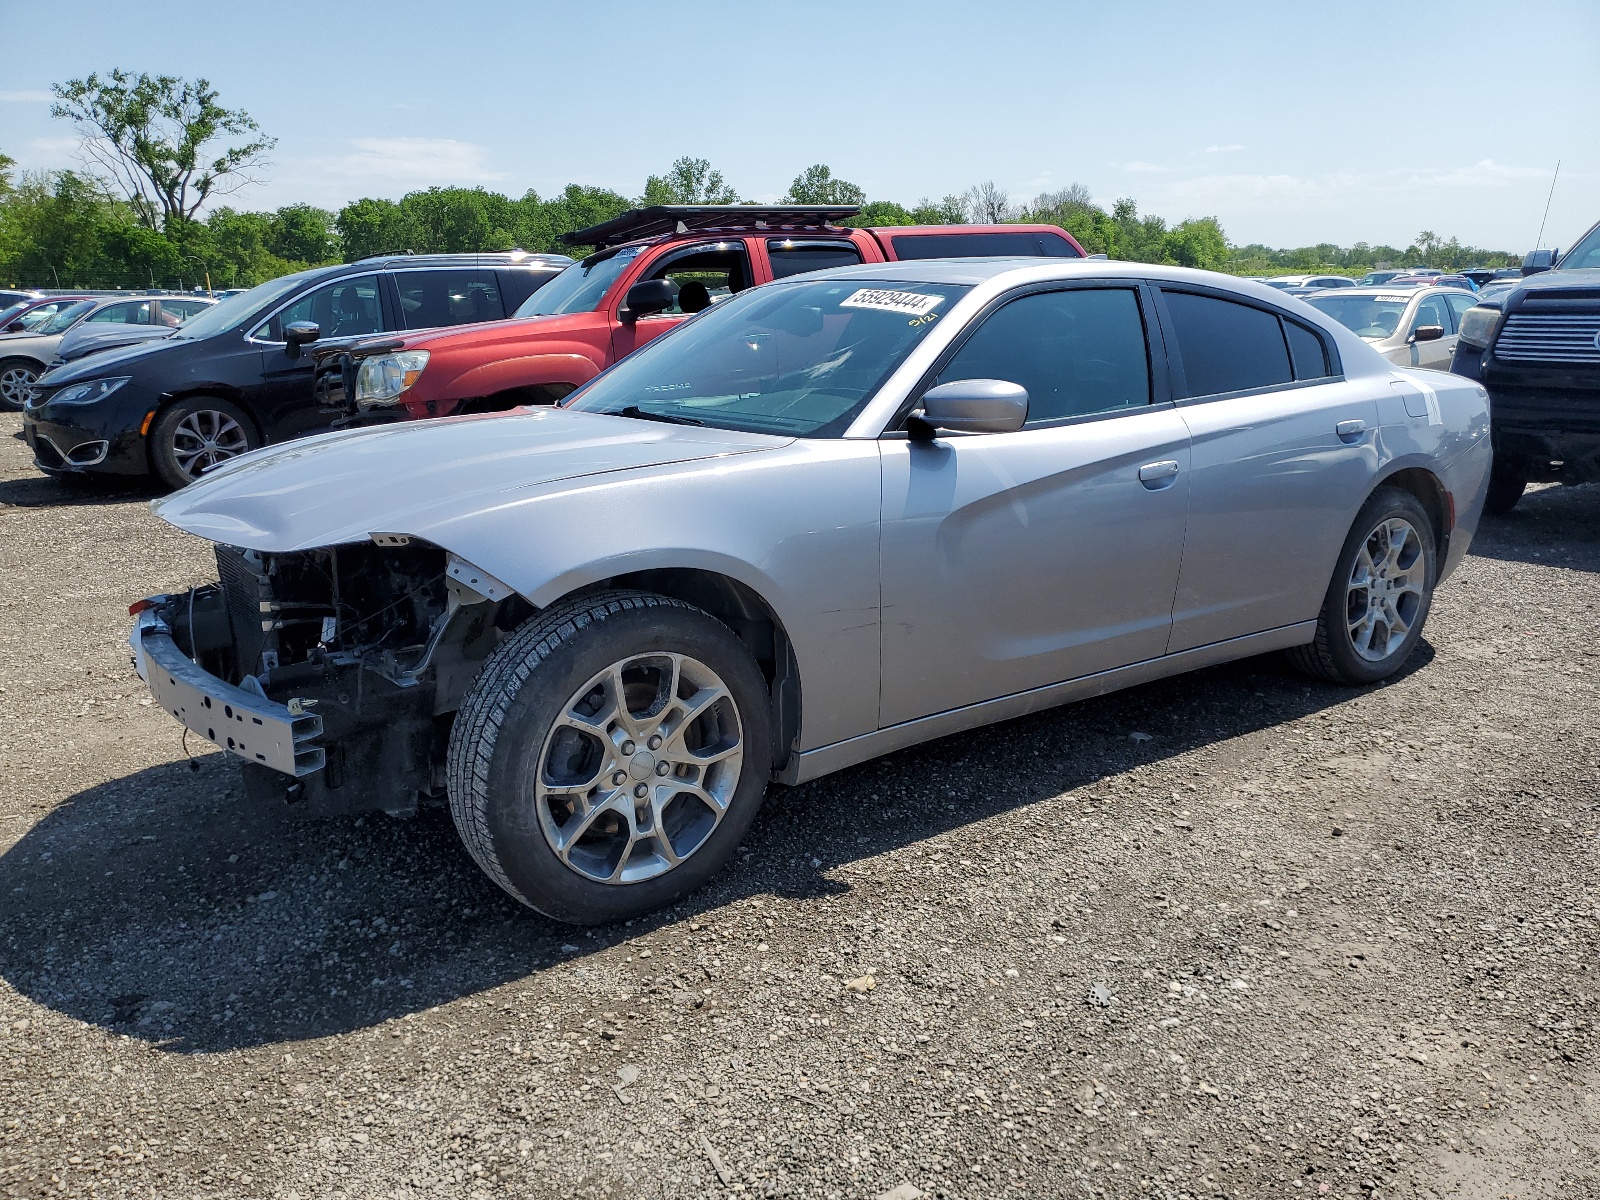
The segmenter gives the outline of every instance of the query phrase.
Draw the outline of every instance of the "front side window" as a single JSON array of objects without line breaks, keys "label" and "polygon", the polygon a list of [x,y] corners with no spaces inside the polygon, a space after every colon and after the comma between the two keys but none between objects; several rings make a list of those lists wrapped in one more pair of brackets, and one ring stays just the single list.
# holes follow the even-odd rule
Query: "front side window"
[{"label": "front side window", "polygon": [[1597,225],[1574,247],[1560,260],[1557,269],[1563,270],[1600,268],[1600,225]]},{"label": "front side window", "polygon": [[394,276],[398,291],[402,323],[408,330],[499,320],[506,315],[497,279],[493,270],[459,270],[413,270],[396,272]]},{"label": "front side window", "polygon": [[110,305],[91,315],[86,322],[90,324],[101,323],[139,325],[149,325],[157,323],[153,304],[148,301]]},{"label": "front side window", "polygon": [[858,265],[862,262],[861,252],[854,245],[843,243],[825,243],[772,239],[767,242],[767,250],[773,278],[780,279],[814,271]]},{"label": "front side window", "polygon": [[319,328],[319,335],[322,339],[364,335],[383,331],[377,275],[364,275],[344,278],[320,287],[301,297],[255,331],[253,336],[259,340],[275,342],[283,341],[283,327],[296,322],[314,322]]},{"label": "front side window", "polygon": [[1029,396],[1027,427],[1074,417],[1148,405],[1151,397],[1146,335],[1137,292],[1130,288],[1094,288],[1035,293],[1011,301],[986,318],[939,373],[937,383],[968,379],[1001,379],[1024,386]]},{"label": "front side window", "polygon": [[1188,292],[1164,291],[1167,308],[1171,315],[1190,398],[1285,384],[1293,380],[1288,347],[1277,315],[1245,304]]},{"label": "front side window", "polygon": [[636,351],[561,403],[576,410],[795,437],[840,436],[884,381],[968,289],[961,285],[845,280],[820,280],[771,285],[742,293]]},{"label": "front side window", "polygon": [[746,252],[742,241],[700,247],[674,253],[643,276],[641,280],[666,279],[677,285],[677,298],[672,306],[662,311],[663,316],[692,315],[749,287],[751,278]]},{"label": "front side window", "polygon": [[1423,298],[1418,305],[1411,327],[1413,333],[1418,329],[1425,326],[1439,326],[1447,336],[1453,329],[1453,323],[1447,311],[1443,297],[1436,295]]}]

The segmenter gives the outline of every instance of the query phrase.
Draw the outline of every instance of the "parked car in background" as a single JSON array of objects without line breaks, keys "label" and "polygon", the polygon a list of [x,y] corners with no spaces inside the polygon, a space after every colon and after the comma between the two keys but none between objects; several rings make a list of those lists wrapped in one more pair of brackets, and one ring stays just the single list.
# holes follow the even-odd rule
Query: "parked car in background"
[{"label": "parked car in background", "polygon": [[755,285],[821,269],[891,260],[985,256],[1083,258],[1081,247],[1062,229],[1041,224],[850,228],[836,224],[858,213],[857,206],[667,206],[633,210],[603,224],[564,235],[569,244],[601,247],[518,308],[517,321],[385,338],[316,349],[319,394],[327,405],[343,407],[349,421],[383,421],[501,410],[526,403],[552,403],[635,349],[693,316]]},{"label": "parked car in background", "polygon": [[1358,288],[1310,297],[1305,301],[1347,327],[1395,365],[1449,371],[1456,348],[1460,316],[1477,303],[1471,291],[1426,286],[1400,290],[1387,286],[1378,288]]},{"label": "parked car in background", "polygon": [[1474,293],[1477,289],[1466,276],[1458,274],[1430,274],[1406,273],[1392,278],[1383,286],[1391,288],[1436,286],[1452,287]]},{"label": "parked car in background", "polygon": [[3,336],[30,332],[47,321],[63,309],[79,301],[95,298],[87,294],[33,298],[19,301],[0,311],[0,345],[4,345]]},{"label": "parked car in background", "polygon": [[1402,270],[1386,270],[1367,271],[1357,282],[1357,286],[1365,287],[1378,286],[1386,283],[1397,276],[1406,273]]},{"label": "parked car in background", "polygon": [[123,346],[137,344],[167,337],[184,321],[218,303],[208,296],[164,296],[154,303],[148,315],[154,319],[146,321],[101,322],[91,318],[81,323],[65,335],[58,346],[56,356],[48,365],[50,369],[90,355]]},{"label": "parked car in background", "polygon": [[156,475],[169,487],[180,487],[211,466],[259,446],[321,429],[339,413],[320,410],[312,397],[312,359],[302,350],[320,338],[347,338],[503,318],[573,261],[569,257],[511,252],[488,254],[380,257],[288,275],[207,308],[158,342],[116,348],[62,365],[34,382],[23,428],[41,471],[56,474]]},{"label": "parked car in background", "polygon": [[800,783],[910,745],[1210,664],[1281,649],[1321,680],[1366,685],[1393,675],[1419,645],[1435,588],[1465,557],[1489,470],[1487,397],[1475,383],[1395,368],[1340,325],[1270,289],[1209,272],[1135,263],[986,258],[866,264],[745,288],[627,358],[557,406],[335,433],[229,464],[155,506],[161,520],[214,543],[220,583],[135,603],[134,659],[159,708],[243,761],[246,801],[318,812],[411,814],[423,798],[447,799],[468,852],[510,896],[561,921],[593,923],[639,916],[700,885],[730,859],[772,781]]},{"label": "parked car in background", "polygon": [[1470,279],[1478,289],[1493,281],[1511,278],[1521,278],[1521,271],[1517,268],[1467,268],[1456,272]]},{"label": "parked car in background", "polygon": [[0,308],[5,308],[23,301],[40,298],[42,293],[30,290],[0,289]]},{"label": "parked car in background", "polygon": [[1520,284],[1521,280],[1520,274],[1517,279],[1504,279],[1492,280],[1481,287],[1476,294],[1477,303],[1481,305],[1503,298],[1516,288]]},{"label": "parked car in background", "polygon": [[1285,275],[1287,276],[1264,277],[1259,280],[1266,285],[1281,290],[1289,291],[1293,294],[1303,294],[1310,291],[1316,290],[1354,286],[1356,281],[1351,277],[1339,275]]},{"label": "parked car in background", "polygon": [[1451,370],[1483,384],[1489,391],[1493,413],[1494,467],[1488,498],[1489,512],[1510,512],[1531,481],[1553,481],[1568,484],[1600,481],[1600,226],[1594,226],[1563,256],[1547,250],[1531,252],[1521,269],[1529,274],[1495,295],[1483,294],[1462,322],[1460,351]]},{"label": "parked car in background", "polygon": [[[111,294],[59,304],[53,315],[22,333],[0,335],[0,408],[15,409],[23,407],[34,385],[56,356],[62,338],[75,327],[90,322],[106,326],[148,325],[159,320],[160,300]],[[52,298],[58,302],[70,298]]]}]

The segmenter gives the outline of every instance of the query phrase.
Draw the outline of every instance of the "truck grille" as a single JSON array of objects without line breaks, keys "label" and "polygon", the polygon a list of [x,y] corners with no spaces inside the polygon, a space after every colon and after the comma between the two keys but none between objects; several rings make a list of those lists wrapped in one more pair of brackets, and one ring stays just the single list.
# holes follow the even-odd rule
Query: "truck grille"
[{"label": "truck grille", "polygon": [[246,559],[245,552],[233,547],[218,544],[214,548],[234,646],[236,668],[240,676],[257,674],[260,670],[260,660],[266,637],[262,627],[263,619],[262,602],[271,600],[268,580]]},{"label": "truck grille", "polygon": [[1501,360],[1524,362],[1563,362],[1600,363],[1600,313],[1540,313],[1518,312],[1508,318],[1495,346],[1494,355]]}]

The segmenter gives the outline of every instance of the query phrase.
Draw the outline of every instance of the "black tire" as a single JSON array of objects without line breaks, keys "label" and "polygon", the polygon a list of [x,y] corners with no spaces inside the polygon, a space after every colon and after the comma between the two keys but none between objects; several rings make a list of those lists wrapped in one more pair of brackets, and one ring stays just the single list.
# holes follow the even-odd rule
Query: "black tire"
[{"label": "black tire", "polygon": [[[1315,638],[1310,644],[1290,649],[1287,656],[1299,669],[1319,679],[1354,686],[1374,683],[1392,675],[1403,666],[1419,642],[1430,606],[1438,568],[1436,533],[1425,509],[1412,493],[1387,486],[1376,491],[1363,507],[1341,549],[1318,621]],[[1420,593],[1409,612],[1405,636],[1376,660],[1362,655],[1351,632],[1352,581],[1360,554],[1386,523],[1396,519],[1406,521],[1418,535],[1417,558],[1410,560],[1409,570],[1421,569]]]},{"label": "black tire", "polygon": [[[263,445],[253,419],[240,407],[224,399],[208,396],[196,396],[179,400],[161,412],[152,426],[149,439],[149,457],[152,470],[162,483],[176,491],[200,478],[203,470]],[[202,432],[211,427],[220,431],[215,451],[193,452],[197,444],[191,425],[197,425]]]},{"label": "black tire", "polygon": [[[771,771],[770,704],[765,680],[747,648],[727,627],[703,611],[672,598],[636,591],[610,591],[576,599],[534,616],[490,655],[456,717],[448,750],[447,779],[452,816],[466,848],[482,869],[511,896],[549,917],[575,924],[597,924],[635,917],[670,903],[697,888],[725,864],[747,831],[760,806]],[[684,654],[710,669],[725,685],[735,711],[744,751],[737,770],[724,777],[730,794],[719,821],[673,867],[637,882],[606,882],[583,873],[560,857],[547,833],[538,793],[547,739],[554,750],[557,720],[587,684],[615,664],[653,654]],[[635,844],[629,841],[618,861],[629,862]]]},{"label": "black tire", "polygon": [[1503,460],[1497,455],[1492,467],[1483,511],[1491,515],[1502,516],[1511,512],[1523,496],[1529,481],[1526,464],[1514,459]]},{"label": "black tire", "polygon": [[45,368],[35,360],[19,357],[0,360],[0,410],[13,411],[21,410],[27,397],[27,391],[43,372]]}]

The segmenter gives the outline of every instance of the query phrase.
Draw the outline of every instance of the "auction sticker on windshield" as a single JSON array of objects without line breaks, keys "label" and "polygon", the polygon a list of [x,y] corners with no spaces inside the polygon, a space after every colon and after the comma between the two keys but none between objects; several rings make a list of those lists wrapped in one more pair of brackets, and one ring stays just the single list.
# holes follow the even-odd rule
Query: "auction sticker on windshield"
[{"label": "auction sticker on windshield", "polygon": [[840,306],[881,310],[919,316],[928,313],[942,302],[943,296],[882,289],[859,289],[848,298],[840,302]]}]

